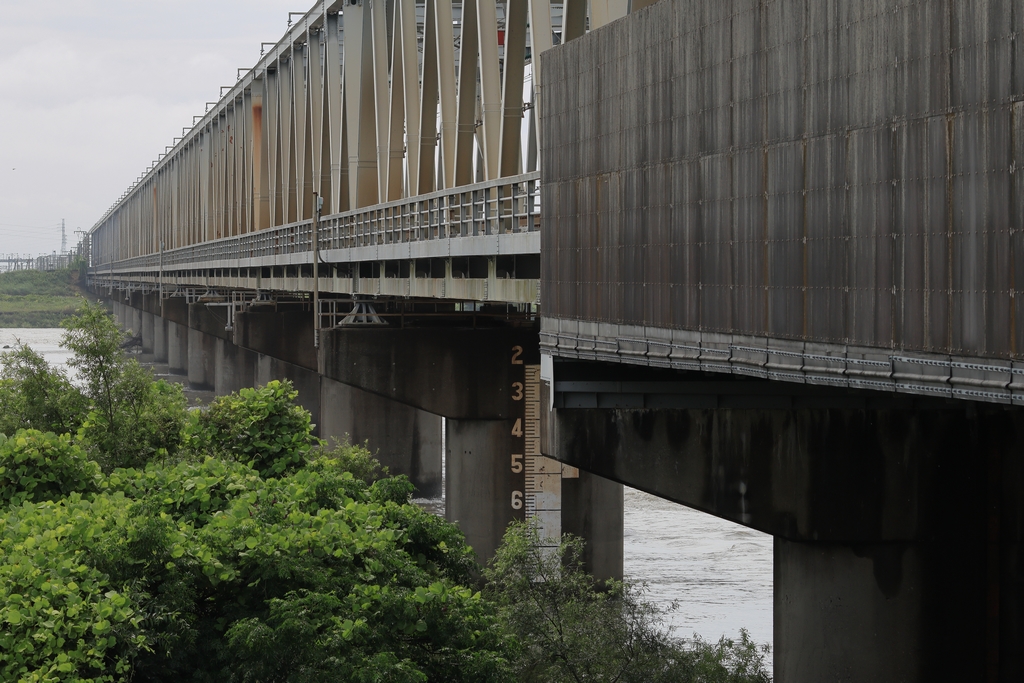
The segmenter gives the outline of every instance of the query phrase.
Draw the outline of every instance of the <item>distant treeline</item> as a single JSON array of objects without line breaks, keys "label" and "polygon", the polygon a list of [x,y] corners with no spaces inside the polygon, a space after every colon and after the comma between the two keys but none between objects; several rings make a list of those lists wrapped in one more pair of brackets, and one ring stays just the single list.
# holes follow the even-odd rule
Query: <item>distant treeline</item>
[{"label": "distant treeline", "polygon": [[79,285],[80,273],[79,269],[64,269],[55,271],[45,271],[29,270],[0,273],[0,328],[42,328],[59,327],[61,322],[75,312],[83,301]]}]

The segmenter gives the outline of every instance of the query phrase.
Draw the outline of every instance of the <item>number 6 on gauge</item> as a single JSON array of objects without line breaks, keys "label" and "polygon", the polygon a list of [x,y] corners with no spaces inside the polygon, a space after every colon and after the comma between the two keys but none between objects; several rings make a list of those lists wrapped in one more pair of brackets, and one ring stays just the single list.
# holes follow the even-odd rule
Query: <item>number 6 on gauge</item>
[{"label": "number 6 on gauge", "polygon": [[523,495],[521,491],[513,491],[511,498],[511,505],[512,509],[517,510],[521,509],[523,506]]}]

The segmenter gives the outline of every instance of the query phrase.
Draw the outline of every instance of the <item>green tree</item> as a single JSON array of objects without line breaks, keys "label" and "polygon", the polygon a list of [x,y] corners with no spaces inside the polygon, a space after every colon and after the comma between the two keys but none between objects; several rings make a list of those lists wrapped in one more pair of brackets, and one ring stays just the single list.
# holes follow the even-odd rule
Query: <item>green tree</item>
[{"label": "green tree", "polygon": [[179,386],[162,381],[154,382],[150,373],[120,348],[123,336],[112,319],[101,306],[86,304],[79,313],[64,322],[66,330],[61,343],[75,354],[67,363],[76,369],[91,408],[79,432],[89,453],[108,471],[118,467],[143,466],[151,459],[173,456],[180,445],[187,412],[187,404]]},{"label": "green tree", "polygon": [[42,356],[26,345],[18,343],[14,349],[0,354],[0,433],[12,434],[19,429],[34,429],[59,433],[73,433],[79,428],[87,408],[87,399],[70,381],[64,371],[51,367]]},{"label": "green tree", "polygon": [[486,573],[488,597],[498,605],[502,621],[519,643],[514,665],[517,681],[543,683],[614,681],[621,683],[766,683],[770,680],[764,662],[765,652],[752,644],[744,632],[740,644],[724,640],[712,647],[697,638],[690,646],[672,638],[662,625],[659,609],[644,600],[641,588],[629,582],[609,581],[601,587],[581,568],[583,541],[567,535],[556,549],[541,547],[537,528],[521,523],[511,525]]}]

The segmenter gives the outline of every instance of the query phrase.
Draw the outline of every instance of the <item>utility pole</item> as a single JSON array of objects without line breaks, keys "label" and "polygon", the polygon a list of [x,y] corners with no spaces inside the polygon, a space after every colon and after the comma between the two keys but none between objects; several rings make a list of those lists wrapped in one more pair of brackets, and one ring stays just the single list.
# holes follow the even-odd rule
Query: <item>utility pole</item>
[{"label": "utility pole", "polygon": [[318,349],[320,344],[319,287],[319,237],[318,230],[319,218],[322,210],[323,200],[317,192],[314,192],[314,214],[312,227],[313,281],[313,302],[314,328],[314,347]]},{"label": "utility pole", "polygon": [[62,219],[62,228],[61,255],[67,254],[67,242],[65,224],[65,219]]}]

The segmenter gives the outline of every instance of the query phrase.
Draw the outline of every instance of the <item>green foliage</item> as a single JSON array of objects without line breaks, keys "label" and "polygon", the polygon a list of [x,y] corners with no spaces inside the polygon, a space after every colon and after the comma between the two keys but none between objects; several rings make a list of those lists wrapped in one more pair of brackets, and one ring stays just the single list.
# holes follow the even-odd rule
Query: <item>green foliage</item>
[{"label": "green foliage", "polygon": [[168,468],[158,463],[151,463],[143,470],[119,469],[108,475],[107,484],[111,491],[121,491],[131,500],[147,499],[150,514],[170,516],[178,520],[198,526],[205,525],[214,514],[224,509],[238,493],[259,487],[262,483],[258,474],[246,464],[215,458],[208,458],[201,462],[182,462]]},{"label": "green foliage", "polygon": [[355,478],[371,484],[378,479],[388,476],[388,468],[382,467],[379,461],[372,457],[366,445],[360,446],[352,445],[347,439],[340,441],[333,438],[333,448],[328,449],[325,444],[320,447],[321,457],[333,462],[344,471],[350,472]]},{"label": "green foliage", "polygon": [[260,388],[246,388],[236,393],[215,399],[204,411],[195,415],[189,425],[188,436],[190,448],[196,453],[206,453],[251,464],[265,476],[278,476],[294,470],[303,464],[308,454],[320,442],[313,436],[310,414],[300,406],[293,404],[297,394],[289,381],[280,382],[275,380]]},{"label": "green foliage", "polygon": [[395,477],[378,480],[371,485],[370,492],[371,499],[379,503],[392,502],[401,505],[409,503],[415,490],[414,486],[404,474]]},{"label": "green foliage", "polygon": [[0,432],[11,433],[21,428],[63,433],[77,430],[87,407],[87,399],[69,380],[65,372],[49,366],[43,357],[29,347],[19,343],[15,349],[0,354]]},{"label": "green foliage", "polygon": [[74,281],[77,275],[76,271],[69,269],[51,271],[25,270],[0,273],[0,294],[12,297],[34,295],[57,296],[73,296],[76,292]]},{"label": "green foliage", "polygon": [[135,676],[152,681],[202,680],[318,681],[337,680],[501,680],[505,666],[501,636],[489,604],[466,587],[470,553],[457,529],[414,506],[378,500],[367,485],[340,468],[336,459],[321,457],[281,478],[265,479],[247,464],[211,458],[201,463],[182,463],[166,469],[154,464],[143,470],[116,470],[108,479],[112,491],[122,492],[132,504],[122,521],[98,537],[89,560],[116,584],[132,586],[149,618],[143,622],[152,652],[138,654],[134,661]]},{"label": "green foliage", "polygon": [[140,631],[140,617],[132,600],[114,587],[107,576],[85,562],[81,548],[101,529],[108,518],[125,514],[122,500],[100,496],[90,501],[74,495],[64,500],[12,508],[0,517],[0,676],[0,680],[39,683],[104,683],[124,680],[130,669],[130,657],[146,645]]},{"label": "green foliage", "polygon": [[0,274],[0,327],[14,328],[21,327],[57,327],[62,320],[73,314],[84,301],[77,291],[76,283],[81,277],[78,270],[69,269],[57,271],[18,271]]},{"label": "green foliage", "polygon": [[770,680],[763,661],[765,653],[752,644],[744,632],[740,645],[724,640],[712,647],[698,639],[693,646],[686,646],[661,628],[658,609],[642,599],[642,590],[633,584],[611,581],[600,587],[581,569],[582,540],[568,536],[557,549],[542,549],[537,529],[521,523],[510,527],[486,574],[488,596],[499,606],[501,617],[520,645],[514,662],[517,682],[607,681],[664,683],[766,683]]},{"label": "green foliage", "polygon": [[124,337],[110,316],[99,305],[87,305],[75,316],[64,322],[66,331],[61,344],[75,353],[69,364],[77,370],[92,408],[81,426],[80,435],[89,453],[108,471],[120,467],[142,467],[152,459],[173,456],[181,444],[187,404],[179,386],[162,381],[153,382],[150,374],[134,358],[130,358],[119,348]]},{"label": "green foliage", "polygon": [[0,442],[0,505],[19,506],[25,501],[34,502],[61,500],[74,492],[97,492],[102,484],[102,476],[98,464],[88,459],[80,447],[72,441],[69,434],[59,436],[34,430],[20,430],[11,437]]}]

